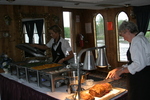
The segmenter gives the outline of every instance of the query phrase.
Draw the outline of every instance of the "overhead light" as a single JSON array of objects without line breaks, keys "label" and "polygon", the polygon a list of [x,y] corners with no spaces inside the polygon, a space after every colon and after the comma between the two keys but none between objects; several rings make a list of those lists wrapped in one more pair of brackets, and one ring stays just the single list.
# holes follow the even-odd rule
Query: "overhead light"
[{"label": "overhead light", "polygon": [[14,2],[16,0],[5,0],[9,2]]},{"label": "overhead light", "polygon": [[81,3],[78,2],[76,3],[73,4],[75,5],[79,5]]},{"label": "overhead light", "polygon": [[125,4],[125,7],[129,7],[131,5],[129,4]]}]

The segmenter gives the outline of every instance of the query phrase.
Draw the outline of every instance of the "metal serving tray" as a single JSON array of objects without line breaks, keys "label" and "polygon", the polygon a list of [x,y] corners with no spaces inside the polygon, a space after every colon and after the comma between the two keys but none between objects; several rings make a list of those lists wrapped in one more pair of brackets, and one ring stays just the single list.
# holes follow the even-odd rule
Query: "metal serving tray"
[{"label": "metal serving tray", "polygon": [[65,81],[66,80],[65,76],[69,73],[67,72],[72,70],[71,69],[67,69],[65,65],[61,65],[63,66],[59,66],[46,69],[38,70],[33,69],[29,68],[28,70],[30,70],[28,72],[32,71],[36,72],[37,84],[39,87],[44,86],[46,85],[42,84],[42,80],[43,76],[48,82],[49,80],[50,88],[51,86],[51,91],[54,92],[55,91],[55,87],[57,87],[55,83],[56,83],[56,80],[58,82],[60,80],[64,80]]},{"label": "metal serving tray", "polygon": [[14,62],[9,65],[11,65],[10,70],[11,74],[14,75],[12,74],[17,75],[18,78],[26,78],[27,82],[28,80],[28,75],[27,74],[28,68],[33,67],[38,65],[42,65],[48,62],[43,62],[29,63],[25,62],[27,61],[23,61],[21,62]]}]

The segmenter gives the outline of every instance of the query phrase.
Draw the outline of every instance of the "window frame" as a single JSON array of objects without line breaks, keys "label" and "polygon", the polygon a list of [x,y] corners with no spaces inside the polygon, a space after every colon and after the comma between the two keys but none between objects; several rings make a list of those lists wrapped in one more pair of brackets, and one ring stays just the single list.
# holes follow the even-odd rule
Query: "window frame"
[{"label": "window frame", "polygon": [[[103,33],[104,37],[103,40],[104,38],[104,44],[103,45],[99,45],[101,46],[106,45],[106,41],[105,32],[105,24],[103,15],[101,13],[97,13],[94,17],[93,22],[94,27],[93,25],[94,29],[94,41],[95,47],[99,46],[97,44],[97,38],[96,25],[96,18],[99,14],[103,19],[103,31],[104,35]],[[95,56],[97,59],[98,55],[98,50],[95,50]]]},{"label": "window frame", "polygon": [[[37,31],[36,24],[34,22],[34,28],[33,39],[33,43],[39,44],[39,43],[35,41],[40,39],[39,38],[39,37]],[[23,31],[24,39],[24,43],[29,43],[29,37],[28,37],[25,25],[23,25]],[[43,39],[43,44],[46,44],[46,40],[45,27],[45,20],[43,19],[44,20],[43,25],[43,29],[41,37],[43,38],[42,41]],[[36,38],[35,34],[36,36],[37,34],[38,38]],[[26,18],[25,20],[27,20]],[[29,20],[31,20],[30,18]],[[33,20],[35,20],[34,18]],[[40,18],[39,20],[41,20]],[[36,20],[37,20],[37,19],[36,18]]]},{"label": "window frame", "polygon": [[[121,50],[120,43],[119,39],[124,39],[117,34],[119,34],[118,31],[119,26],[118,23],[119,23],[118,20],[119,14],[121,14],[122,12],[126,14],[127,18],[128,21],[129,19],[129,18],[126,12],[125,11],[122,11],[118,12],[118,14],[116,16],[116,32],[117,46],[117,58],[118,62],[127,62],[128,61],[126,56],[126,60],[121,60],[121,55],[120,57],[121,53],[121,52],[120,48]],[[127,41],[123,40],[124,43],[129,43]],[[126,55],[126,52],[124,50],[124,55]],[[128,44],[128,47],[125,49],[127,50],[129,46]],[[122,22],[124,21],[123,19]]]},{"label": "window frame", "polygon": [[96,22],[96,18],[99,14],[103,19],[103,31],[104,35],[103,33],[104,39],[103,37],[104,43],[104,44],[100,46],[102,46],[106,44],[105,33],[105,27],[104,18],[102,14],[100,13],[96,14],[93,21],[94,25],[93,23],[94,27],[94,40],[96,41],[94,41],[96,48],[98,46],[97,41],[98,40],[97,37]]}]

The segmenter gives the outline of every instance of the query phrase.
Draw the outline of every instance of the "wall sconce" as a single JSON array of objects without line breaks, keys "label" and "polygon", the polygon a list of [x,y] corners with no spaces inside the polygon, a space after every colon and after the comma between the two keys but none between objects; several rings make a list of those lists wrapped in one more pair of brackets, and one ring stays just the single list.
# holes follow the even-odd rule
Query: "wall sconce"
[{"label": "wall sconce", "polygon": [[[91,51],[93,50],[100,49],[101,51],[101,48],[103,53],[106,53],[104,52],[103,52],[105,47],[106,46],[102,46],[100,47],[96,47],[84,49],[79,52],[77,56],[76,58],[75,56],[75,64],[73,65],[75,65],[77,69],[78,81],[78,91],[77,89],[78,100],[80,100],[80,96],[81,86],[81,80],[80,69],[81,71],[80,64],[80,60],[81,56],[85,51],[86,53],[86,54],[83,67],[84,70],[92,70],[96,69],[95,64],[95,62],[94,64],[89,62],[94,62],[93,55],[92,55]],[[109,65],[107,64],[109,62],[107,60],[106,58],[106,57],[103,56],[104,58],[100,57],[99,61],[100,59],[106,59],[105,61],[107,61],[107,62],[107,63],[105,63],[107,65],[103,65],[105,66]]]},{"label": "wall sconce", "polygon": [[8,31],[0,31],[0,38],[5,38],[10,37],[10,35]]},{"label": "wall sconce", "polygon": [[130,15],[134,20],[136,17],[136,16],[133,10],[130,10]]},{"label": "wall sconce", "polygon": [[12,20],[9,15],[5,15],[4,18],[5,23],[6,25],[10,25],[11,24],[11,20]]},{"label": "wall sconce", "polygon": [[57,25],[59,21],[59,17],[55,15],[52,15],[52,19]]},{"label": "wall sconce", "polygon": [[4,32],[3,35],[3,37],[9,37],[11,35],[7,32]]}]

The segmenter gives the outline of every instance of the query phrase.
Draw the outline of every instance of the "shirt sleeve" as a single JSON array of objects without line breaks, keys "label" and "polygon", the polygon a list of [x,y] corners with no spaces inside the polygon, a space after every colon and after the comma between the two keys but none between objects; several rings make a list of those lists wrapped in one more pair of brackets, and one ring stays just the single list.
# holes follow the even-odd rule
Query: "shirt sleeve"
[{"label": "shirt sleeve", "polygon": [[62,42],[62,50],[65,55],[67,55],[68,52],[73,50],[72,49],[70,46],[70,45],[68,41],[64,39]]},{"label": "shirt sleeve", "polygon": [[64,40],[63,42],[63,46],[65,50],[66,48],[66,51],[71,51],[72,49],[70,46],[70,45],[67,40]]},{"label": "shirt sleeve", "polygon": [[134,73],[141,71],[146,65],[146,60],[147,62],[146,58],[147,59],[145,51],[144,43],[143,43],[142,39],[138,38],[137,39],[133,39],[131,43],[130,52],[131,54],[131,58],[133,62],[129,65],[128,64],[128,69],[131,74],[136,74]]},{"label": "shirt sleeve", "polygon": [[53,43],[54,43],[54,39],[53,38],[45,45],[49,48],[51,48]]}]

